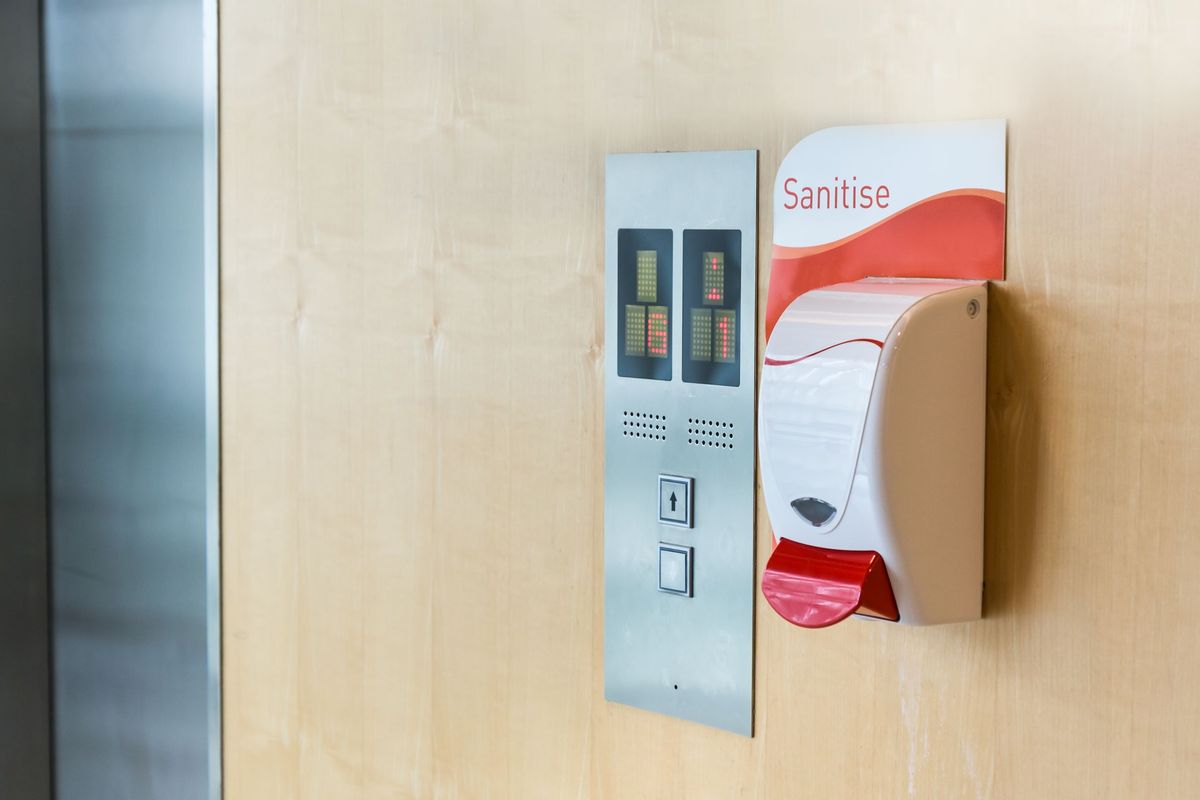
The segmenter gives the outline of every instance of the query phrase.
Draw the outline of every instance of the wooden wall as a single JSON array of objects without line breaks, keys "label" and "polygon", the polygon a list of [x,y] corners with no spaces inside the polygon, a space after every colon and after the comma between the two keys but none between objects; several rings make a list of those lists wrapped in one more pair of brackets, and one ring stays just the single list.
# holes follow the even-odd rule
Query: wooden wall
[{"label": "wooden wall", "polygon": [[[232,800],[376,798],[910,797],[937,798],[1195,797],[1200,785],[1200,447],[1200,8],[1190,2],[794,2],[779,0],[647,2],[260,0],[221,5],[225,712],[226,796]],[[991,289],[985,621],[926,629],[851,622],[819,633],[792,628],[758,602],[756,738],[745,739],[604,702],[602,690],[602,157],[628,150],[754,148],[761,150],[760,284],[765,291],[771,226],[769,191],[781,155],[807,133],[834,124],[1008,117],[1010,121],[1008,281]],[[758,534],[760,569],[771,547],[764,513]]]}]

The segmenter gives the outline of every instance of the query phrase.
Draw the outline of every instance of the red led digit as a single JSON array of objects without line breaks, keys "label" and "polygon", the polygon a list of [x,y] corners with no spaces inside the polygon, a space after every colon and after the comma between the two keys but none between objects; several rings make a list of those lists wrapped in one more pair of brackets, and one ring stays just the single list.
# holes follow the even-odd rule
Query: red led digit
[{"label": "red led digit", "polygon": [[715,361],[725,363],[736,363],[736,311],[723,309],[715,311],[716,322],[715,339]]},{"label": "red led digit", "polygon": [[647,335],[647,352],[654,357],[666,357],[668,352],[668,343],[667,338],[669,326],[666,308],[659,306],[650,308],[648,316]]},{"label": "red led digit", "polygon": [[707,264],[710,268],[706,271],[702,269],[702,297],[704,305],[721,305],[724,300],[724,266],[725,262],[724,253],[720,252],[704,252],[702,256],[702,265]]}]

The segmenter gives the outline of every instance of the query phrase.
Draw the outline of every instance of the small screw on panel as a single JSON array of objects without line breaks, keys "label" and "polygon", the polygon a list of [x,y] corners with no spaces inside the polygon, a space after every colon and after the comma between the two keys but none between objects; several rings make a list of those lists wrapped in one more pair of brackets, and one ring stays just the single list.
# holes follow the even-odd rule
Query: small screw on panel
[{"label": "small screw on panel", "polygon": [[967,303],[967,313],[969,318],[973,319],[977,317],[980,312],[981,308],[979,301],[974,298]]}]

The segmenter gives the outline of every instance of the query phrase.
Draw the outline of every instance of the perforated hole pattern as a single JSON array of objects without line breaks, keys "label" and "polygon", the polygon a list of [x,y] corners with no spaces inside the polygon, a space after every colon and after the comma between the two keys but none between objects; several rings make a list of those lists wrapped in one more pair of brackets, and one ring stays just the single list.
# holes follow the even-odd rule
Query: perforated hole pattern
[{"label": "perforated hole pattern", "polygon": [[623,411],[623,436],[636,438],[665,441],[667,430],[667,415],[633,411]]},{"label": "perforated hole pattern", "polygon": [[693,418],[688,418],[688,444],[697,446],[730,449],[734,449],[734,423],[716,420]]}]

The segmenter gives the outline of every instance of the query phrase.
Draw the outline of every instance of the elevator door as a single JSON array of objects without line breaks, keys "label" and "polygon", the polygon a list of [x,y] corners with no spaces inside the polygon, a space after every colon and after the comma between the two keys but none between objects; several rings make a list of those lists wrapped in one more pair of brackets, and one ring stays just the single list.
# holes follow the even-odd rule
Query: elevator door
[{"label": "elevator door", "polygon": [[219,796],[219,740],[216,392],[215,81],[214,0],[88,0],[44,0],[48,359],[56,796],[61,800],[207,800]]}]

